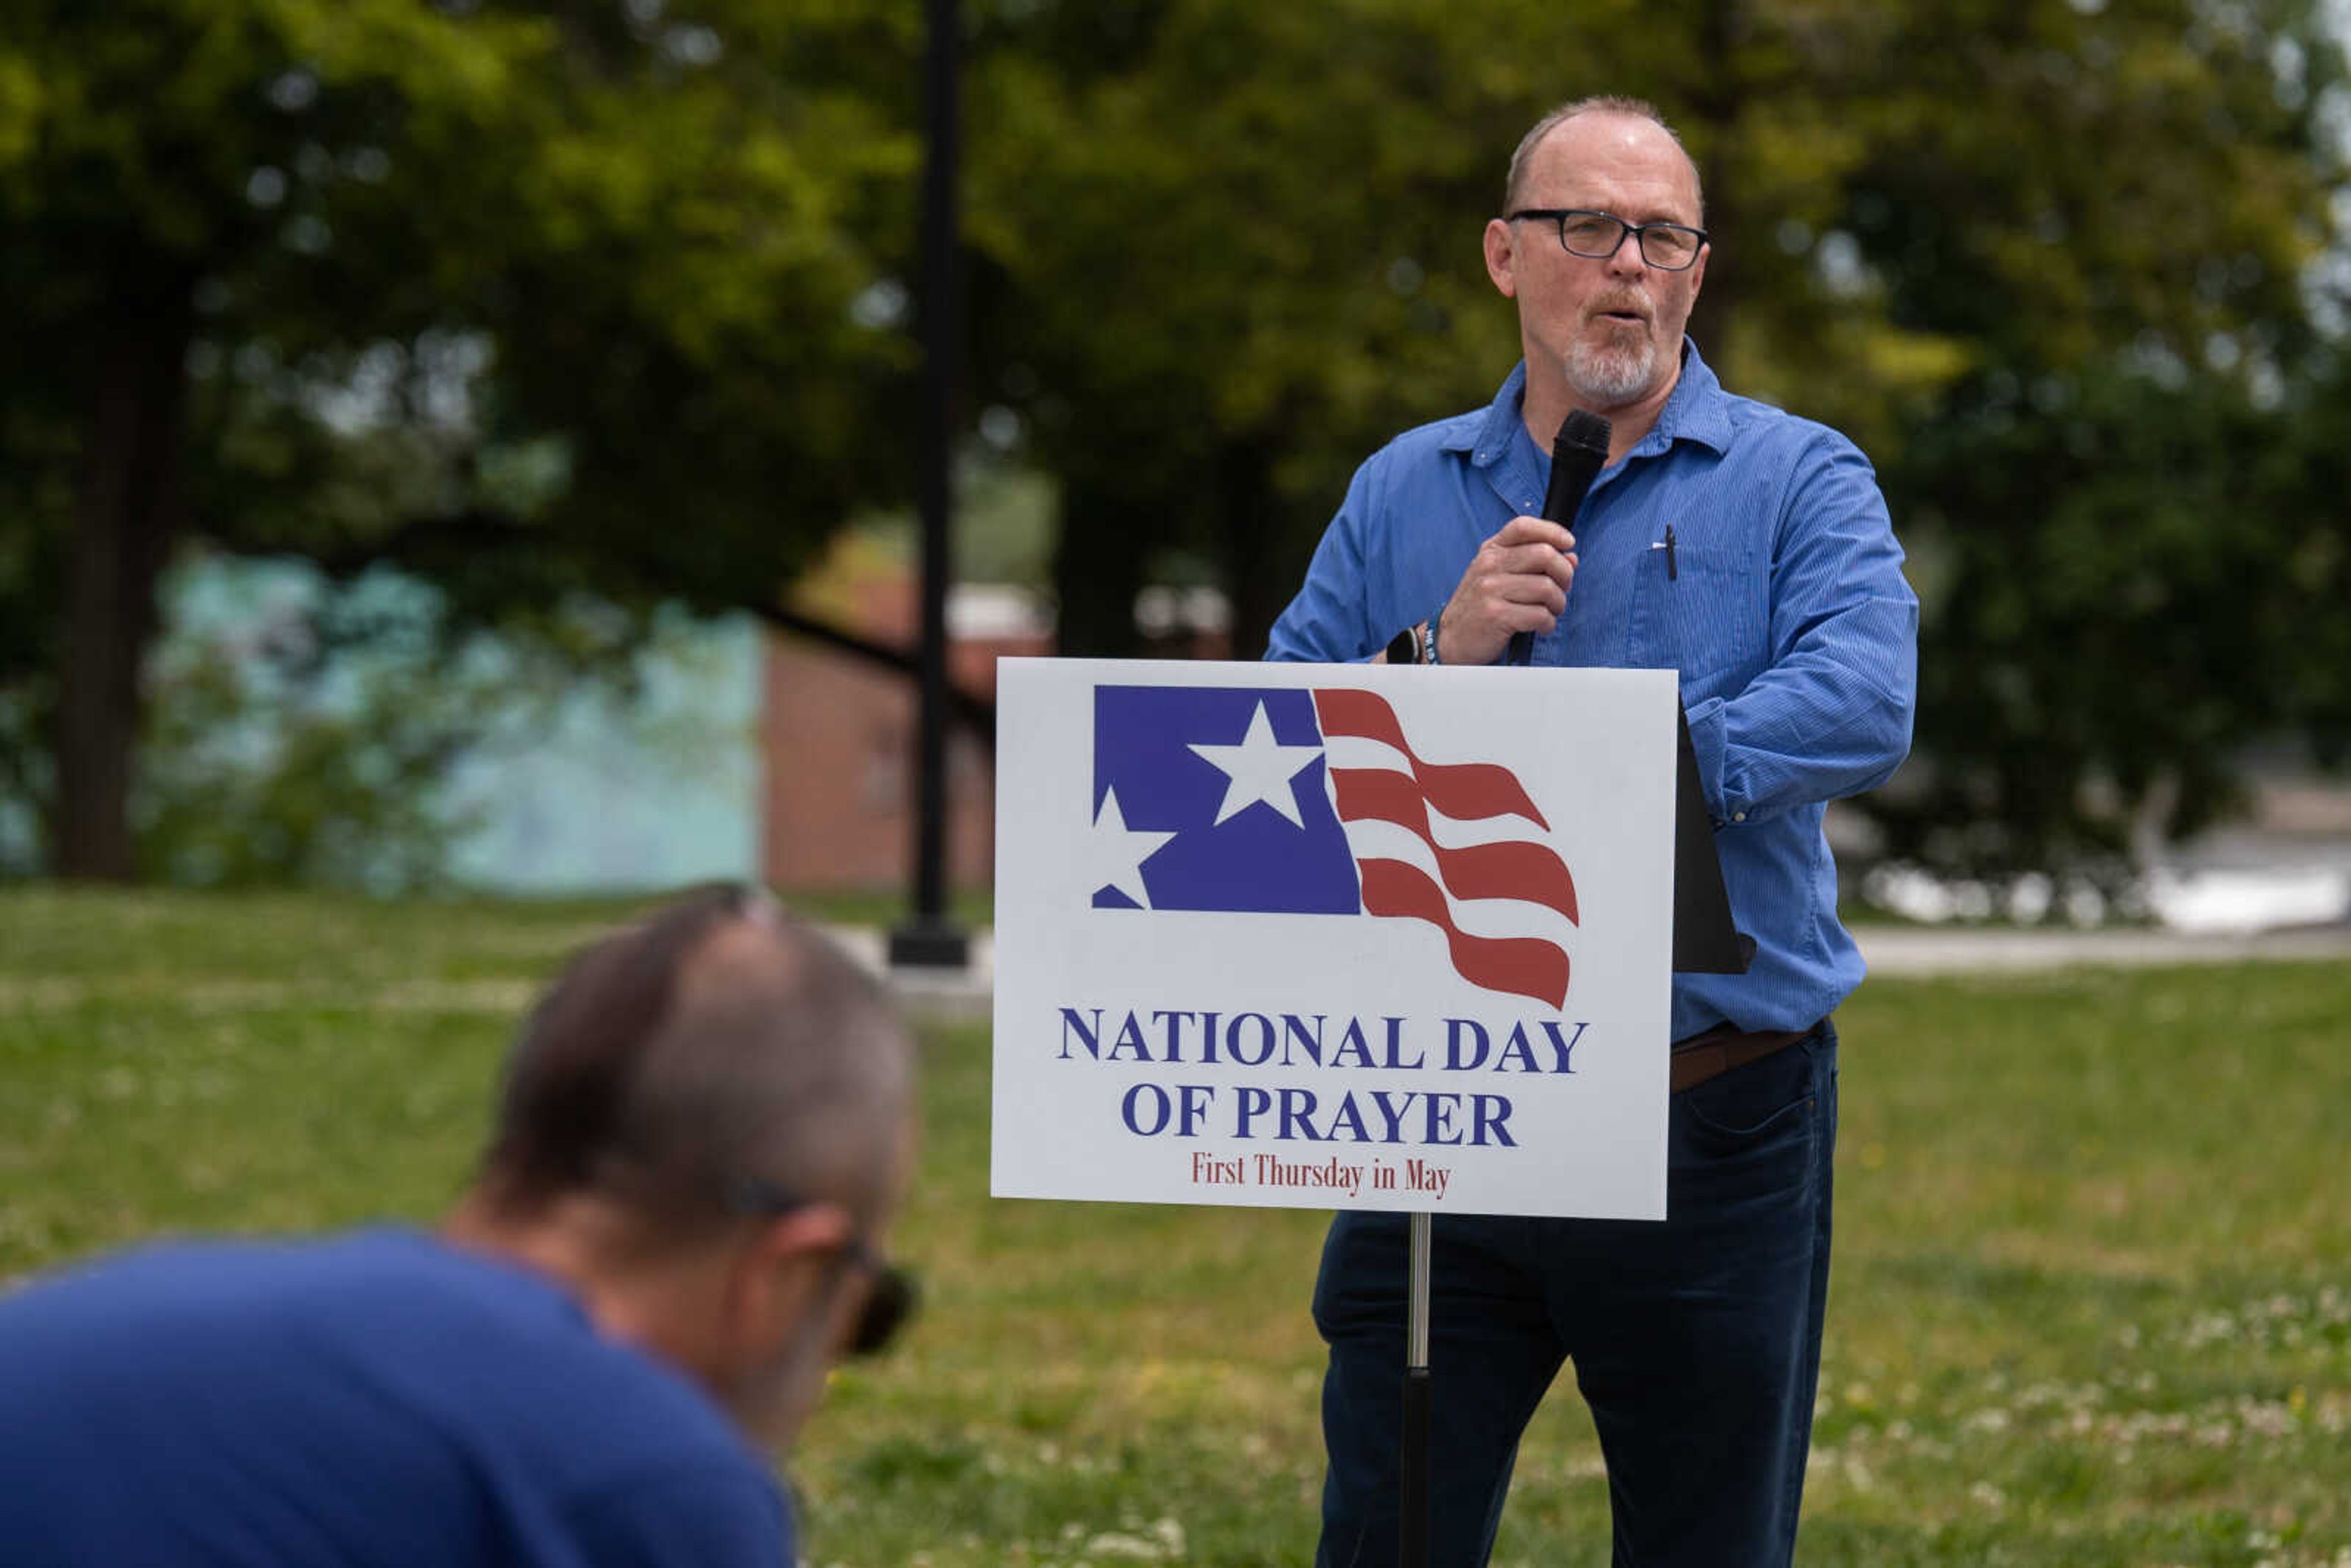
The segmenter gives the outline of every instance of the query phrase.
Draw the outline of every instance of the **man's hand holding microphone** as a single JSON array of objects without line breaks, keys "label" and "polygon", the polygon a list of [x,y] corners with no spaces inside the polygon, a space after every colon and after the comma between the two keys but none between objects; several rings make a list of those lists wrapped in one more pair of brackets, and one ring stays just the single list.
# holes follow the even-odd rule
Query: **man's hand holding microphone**
[{"label": "man's hand holding microphone", "polygon": [[1430,626],[1424,645],[1435,649],[1429,662],[1463,665],[1493,664],[1507,652],[1510,664],[1528,664],[1534,636],[1551,632],[1563,614],[1578,561],[1574,536],[1567,527],[1607,458],[1612,427],[1606,419],[1578,409],[1567,416],[1554,443],[1551,477],[1542,515],[1516,517],[1479,547],[1453,593]]},{"label": "man's hand holding microphone", "polygon": [[1531,638],[1553,629],[1563,613],[1577,563],[1573,536],[1562,522],[1525,515],[1512,519],[1481,545],[1441,612],[1435,629],[1443,664],[1484,664],[1495,663],[1518,637]]}]

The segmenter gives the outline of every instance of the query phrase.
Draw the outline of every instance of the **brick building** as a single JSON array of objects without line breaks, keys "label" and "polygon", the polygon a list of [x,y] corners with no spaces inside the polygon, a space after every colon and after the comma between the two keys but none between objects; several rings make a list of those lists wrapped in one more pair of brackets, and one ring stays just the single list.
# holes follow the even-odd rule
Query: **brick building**
[{"label": "brick building", "polygon": [[[787,890],[901,889],[909,882],[918,783],[914,753],[918,688],[907,676],[805,639],[769,637],[763,659],[761,717],[763,873],[768,883]],[[992,705],[998,658],[1053,652],[1050,611],[1028,590],[1000,585],[964,585],[949,593],[949,683]],[[812,612],[880,643],[914,647],[919,623],[919,580],[904,563],[858,559],[853,553],[828,568],[809,597]],[[986,889],[993,876],[993,768],[989,748],[969,728],[950,721],[948,760],[948,883],[955,889]],[[1226,606],[1213,591],[1154,588],[1138,596],[1137,627],[1154,652],[1171,657],[1227,657]]]},{"label": "brick building", "polygon": [[[918,781],[915,755],[917,685],[896,672],[799,638],[774,637],[765,651],[761,716],[763,867],[767,882],[786,889],[897,889],[908,880]],[[1050,627],[1029,597],[1013,589],[961,588],[950,594],[948,679],[959,689],[992,702],[998,657],[1050,652]],[[956,888],[984,888],[992,882],[992,768],[983,739],[950,720],[948,753],[948,881]],[[862,635],[897,647],[914,646],[920,619],[918,581],[899,572],[862,581],[852,590],[850,624]]]}]

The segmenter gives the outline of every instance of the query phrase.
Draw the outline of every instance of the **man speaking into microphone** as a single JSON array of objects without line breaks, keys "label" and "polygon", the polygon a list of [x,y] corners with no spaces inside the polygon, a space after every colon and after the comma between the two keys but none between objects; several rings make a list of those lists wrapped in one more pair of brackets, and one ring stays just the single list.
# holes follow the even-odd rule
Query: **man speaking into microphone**
[{"label": "man speaking into microphone", "polygon": [[[1837,432],[1727,392],[1683,332],[1712,256],[1696,167],[1654,107],[1601,97],[1566,105],[1532,127],[1511,159],[1502,211],[1483,232],[1489,276],[1519,311],[1523,357],[1487,408],[1406,432],[1363,465],[1270,642],[1271,659],[1676,668],[1737,925],[1757,943],[1748,973],[1675,977],[1667,1221],[1652,1223],[1443,1215],[1435,1223],[1432,1264],[1432,1564],[1482,1564],[1490,1552],[1520,1432],[1565,1360],[1591,1408],[1607,1463],[1617,1563],[1656,1568],[1755,1568],[1791,1562],[1810,1433],[1828,1273],[1837,1044],[1830,1016],[1864,975],[1858,950],[1837,919],[1836,871],[1822,829],[1825,802],[1884,782],[1908,751],[1915,688],[1917,606],[1870,464]],[[1319,1568],[1370,1568],[1395,1561],[1407,1247],[1405,1215],[1342,1213],[1329,1231],[1312,1309],[1331,1352],[1322,1400],[1328,1456]],[[1542,517],[1555,439],[1564,460],[1606,420],[1596,478]]]}]

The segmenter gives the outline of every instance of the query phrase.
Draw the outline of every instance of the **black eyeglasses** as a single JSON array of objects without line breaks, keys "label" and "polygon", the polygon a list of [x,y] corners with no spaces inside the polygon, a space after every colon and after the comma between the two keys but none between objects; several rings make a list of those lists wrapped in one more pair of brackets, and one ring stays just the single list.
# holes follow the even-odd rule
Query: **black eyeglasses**
[{"label": "black eyeglasses", "polygon": [[[852,1235],[845,1245],[848,1261],[870,1277],[869,1291],[845,1348],[852,1356],[872,1356],[888,1346],[914,1314],[919,1300],[919,1288],[912,1273],[884,1260],[862,1235]],[[731,1190],[728,1207],[732,1213],[776,1218],[810,1206],[813,1201],[776,1184],[752,1178],[738,1184]]]},{"label": "black eyeglasses", "polygon": [[1704,229],[1667,223],[1632,224],[1605,212],[1587,209],[1520,209],[1509,214],[1508,221],[1540,219],[1555,221],[1562,247],[1571,254],[1591,259],[1605,259],[1614,256],[1628,233],[1635,236],[1638,251],[1646,264],[1666,270],[1682,270],[1691,267],[1708,236]]}]

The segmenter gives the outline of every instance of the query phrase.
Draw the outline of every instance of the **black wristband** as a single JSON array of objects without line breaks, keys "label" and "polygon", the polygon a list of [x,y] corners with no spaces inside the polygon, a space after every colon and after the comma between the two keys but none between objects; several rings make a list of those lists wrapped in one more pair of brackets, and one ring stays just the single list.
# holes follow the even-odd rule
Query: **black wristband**
[{"label": "black wristband", "polygon": [[1407,627],[1396,634],[1387,645],[1385,653],[1386,662],[1391,664],[1409,664],[1421,663],[1420,641],[1416,628]]}]

